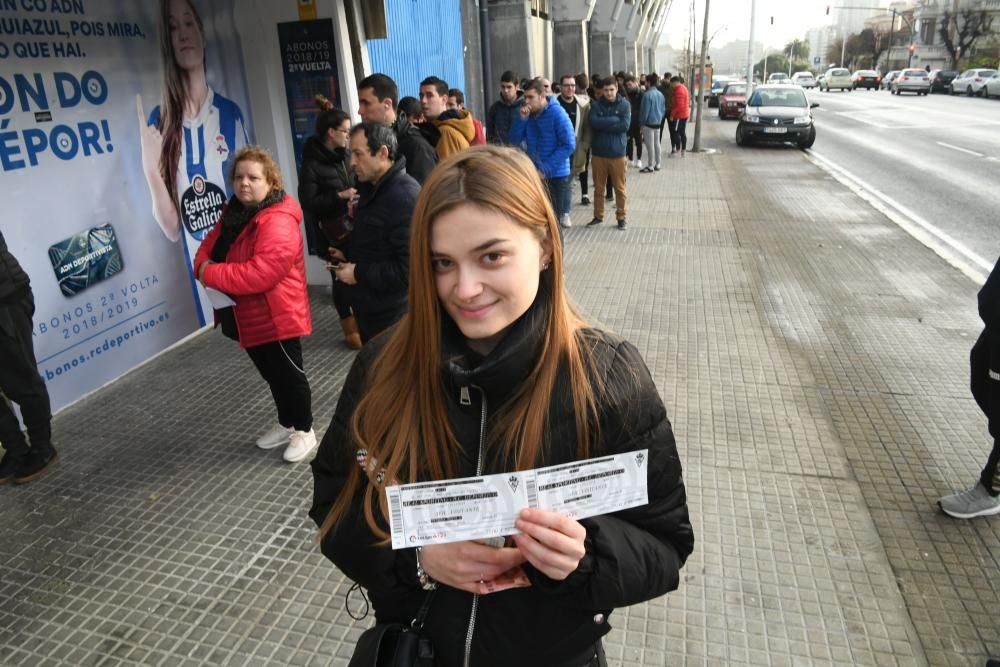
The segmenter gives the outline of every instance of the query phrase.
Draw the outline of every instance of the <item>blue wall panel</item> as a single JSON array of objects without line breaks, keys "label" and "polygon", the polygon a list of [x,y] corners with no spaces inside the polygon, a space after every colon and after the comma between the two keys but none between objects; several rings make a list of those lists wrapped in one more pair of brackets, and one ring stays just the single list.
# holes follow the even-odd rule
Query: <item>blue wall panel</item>
[{"label": "blue wall panel", "polygon": [[388,38],[371,40],[367,43],[373,72],[386,73],[397,83],[401,96],[419,96],[419,82],[428,76],[435,75],[447,81],[450,87],[465,89],[460,0],[387,0]]}]

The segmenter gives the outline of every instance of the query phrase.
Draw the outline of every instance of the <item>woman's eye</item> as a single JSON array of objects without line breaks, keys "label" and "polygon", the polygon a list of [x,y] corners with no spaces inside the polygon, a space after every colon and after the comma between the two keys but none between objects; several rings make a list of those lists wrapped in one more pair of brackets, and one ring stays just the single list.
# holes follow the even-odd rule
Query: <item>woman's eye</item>
[{"label": "woman's eye", "polygon": [[452,262],[447,259],[432,259],[432,268],[436,271],[443,271],[448,269],[452,266]]},{"label": "woman's eye", "polygon": [[494,253],[489,253],[483,256],[483,260],[488,264],[495,264],[499,262],[503,259],[503,254],[498,252],[492,252]]}]

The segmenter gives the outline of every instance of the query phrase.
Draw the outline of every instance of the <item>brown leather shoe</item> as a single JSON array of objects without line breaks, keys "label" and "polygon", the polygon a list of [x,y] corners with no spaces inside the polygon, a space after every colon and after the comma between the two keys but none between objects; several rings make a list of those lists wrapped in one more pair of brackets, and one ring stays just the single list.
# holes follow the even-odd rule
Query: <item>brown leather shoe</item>
[{"label": "brown leather shoe", "polygon": [[347,347],[354,350],[360,350],[362,346],[360,334],[356,320],[354,316],[350,316],[340,320],[344,336],[344,342]]}]

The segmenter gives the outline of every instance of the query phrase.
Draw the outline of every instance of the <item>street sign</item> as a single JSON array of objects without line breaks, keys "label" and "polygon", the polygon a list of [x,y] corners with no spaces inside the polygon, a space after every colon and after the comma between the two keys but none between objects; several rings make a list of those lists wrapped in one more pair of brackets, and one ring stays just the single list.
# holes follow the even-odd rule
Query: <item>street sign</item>
[{"label": "street sign", "polygon": [[820,57],[818,56],[814,56],[813,60],[813,64],[815,65],[819,65],[820,63]]}]

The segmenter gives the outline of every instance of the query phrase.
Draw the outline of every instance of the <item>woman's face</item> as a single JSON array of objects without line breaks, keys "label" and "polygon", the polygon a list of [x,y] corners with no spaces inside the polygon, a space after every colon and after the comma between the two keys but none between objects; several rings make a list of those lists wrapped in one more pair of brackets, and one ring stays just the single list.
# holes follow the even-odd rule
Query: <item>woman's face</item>
[{"label": "woman's face", "polygon": [[537,295],[541,271],[551,260],[551,241],[547,238],[541,241],[533,231],[501,214],[469,205],[462,205],[441,215],[431,225],[431,252],[437,293],[442,306],[457,324],[472,349],[484,355],[493,349],[511,325],[528,310]]},{"label": "woman's face", "polygon": [[203,37],[199,30],[193,11],[186,0],[171,0],[170,7],[170,22],[169,26],[173,53],[176,64],[181,69],[187,71],[203,67],[204,57],[204,50]]},{"label": "woman's face", "polygon": [[345,120],[339,127],[329,129],[328,134],[329,140],[332,145],[337,148],[347,148],[350,128],[351,127],[350,120]]},{"label": "woman's face", "polygon": [[269,193],[271,186],[264,173],[263,165],[253,160],[243,160],[236,164],[232,186],[235,194],[241,203],[247,206],[254,206],[263,201]]}]

